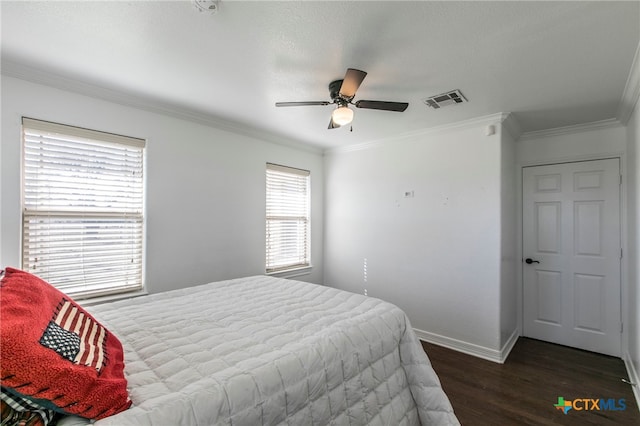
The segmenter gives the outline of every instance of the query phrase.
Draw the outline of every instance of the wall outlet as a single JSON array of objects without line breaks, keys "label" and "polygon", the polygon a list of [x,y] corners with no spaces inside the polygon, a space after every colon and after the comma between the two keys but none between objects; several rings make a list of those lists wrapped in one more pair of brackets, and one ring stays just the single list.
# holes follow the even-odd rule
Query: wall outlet
[{"label": "wall outlet", "polygon": [[364,295],[367,296],[368,296],[368,292],[366,288],[364,290]]},{"label": "wall outlet", "polygon": [[411,191],[405,191],[403,194],[404,198],[413,198],[414,196],[414,190],[409,190]]}]

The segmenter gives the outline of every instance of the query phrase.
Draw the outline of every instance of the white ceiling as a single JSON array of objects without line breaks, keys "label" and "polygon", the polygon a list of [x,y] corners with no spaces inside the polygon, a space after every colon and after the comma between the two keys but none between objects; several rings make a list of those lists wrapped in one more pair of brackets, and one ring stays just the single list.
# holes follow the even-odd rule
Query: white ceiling
[{"label": "white ceiling", "polygon": [[[191,1],[95,1],[1,2],[2,73],[106,95],[134,104],[155,105],[168,111],[178,112],[277,138],[304,142],[325,149],[372,141],[501,112],[512,112],[525,132],[616,118],[640,37],[640,2],[601,2],[540,2],[374,1],[271,2],[220,1],[218,14],[199,13]],[[410,102],[406,113],[356,109],[352,133],[348,127],[327,130],[332,106],[275,108],[276,101],[329,100],[328,83],[343,76],[349,66],[369,72],[354,99]],[[424,98],[458,88],[470,102],[434,111],[422,103]]]}]

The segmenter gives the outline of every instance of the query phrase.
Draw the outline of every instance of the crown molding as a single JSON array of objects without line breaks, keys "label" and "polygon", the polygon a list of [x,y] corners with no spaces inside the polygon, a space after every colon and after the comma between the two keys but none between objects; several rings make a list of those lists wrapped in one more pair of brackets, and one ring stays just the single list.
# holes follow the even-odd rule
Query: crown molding
[{"label": "crown molding", "polygon": [[285,136],[215,116],[146,97],[131,94],[76,79],[66,77],[53,73],[8,60],[2,59],[1,75],[43,85],[57,89],[67,91],[142,110],[188,121],[272,143],[316,154],[323,154],[323,149],[289,138]]},{"label": "crown molding", "polygon": [[437,134],[448,133],[454,131],[489,125],[501,124],[511,115],[508,113],[497,113],[489,115],[438,126],[421,129],[414,131],[402,133],[391,137],[383,138],[359,144],[344,146],[342,147],[330,148],[324,151],[326,155],[370,149],[377,146],[393,141],[396,142],[405,139],[422,136],[431,136]]},{"label": "crown molding", "polygon": [[541,130],[526,132],[521,135],[518,141],[547,138],[552,137],[605,129],[623,127],[623,124],[616,118],[609,119],[592,122]]},{"label": "crown molding", "polygon": [[635,53],[634,59],[629,74],[620,103],[617,116],[619,121],[624,125],[626,125],[632,114],[634,109],[636,106],[640,97],[640,43],[639,43]]}]

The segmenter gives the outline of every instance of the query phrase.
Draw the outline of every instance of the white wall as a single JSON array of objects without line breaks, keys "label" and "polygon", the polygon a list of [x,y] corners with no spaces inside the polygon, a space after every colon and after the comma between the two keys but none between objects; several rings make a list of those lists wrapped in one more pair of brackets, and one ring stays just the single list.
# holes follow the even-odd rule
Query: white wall
[{"label": "white wall", "polygon": [[[640,131],[640,106],[636,103],[635,109],[627,125],[628,170],[627,174],[628,192],[628,245],[627,252],[628,272],[627,313],[628,347],[627,354],[623,353],[628,370],[636,376],[630,379],[638,384],[640,379],[640,244]],[[636,400],[640,402],[640,385],[636,385],[634,389]]]},{"label": "white wall", "polygon": [[310,170],[312,186],[312,274],[298,278],[322,284],[323,278],[323,158],[320,153],[267,142],[194,122],[158,114],[17,79],[2,76],[2,151],[0,177],[2,200],[0,222],[0,265],[20,267],[20,124],[23,116],[116,133],[147,139],[146,199],[147,235],[145,270],[149,292],[156,292],[229,278],[264,273],[265,209],[265,163],[272,162]]},{"label": "white wall", "polygon": [[[501,347],[501,285],[502,264],[501,233],[510,226],[501,224],[501,188],[504,181],[501,175],[501,132],[485,137],[485,124],[477,124],[370,145],[359,150],[330,152],[325,159],[326,193],[325,208],[325,284],[359,293],[367,289],[369,295],[392,302],[405,310],[421,338],[481,352],[493,357]],[[413,191],[414,198],[403,198],[404,191]],[[367,260],[366,283],[363,272],[363,259]]]},{"label": "white wall", "polygon": [[615,122],[603,122],[580,126],[535,134],[523,135],[516,143],[516,159],[520,165],[550,164],[565,161],[576,161],[613,156],[621,156],[626,150],[626,132],[625,127]]},{"label": "white wall", "polygon": [[519,212],[517,201],[517,172],[515,152],[515,139],[504,126],[501,135],[501,246],[500,313],[500,347],[505,357],[519,336],[518,327],[518,281],[517,276],[518,266],[521,261],[517,254],[517,216]]}]

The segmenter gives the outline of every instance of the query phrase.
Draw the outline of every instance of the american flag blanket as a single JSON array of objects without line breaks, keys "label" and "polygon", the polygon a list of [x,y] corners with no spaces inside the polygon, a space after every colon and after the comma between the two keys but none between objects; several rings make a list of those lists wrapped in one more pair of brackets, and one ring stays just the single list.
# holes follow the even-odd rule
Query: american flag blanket
[{"label": "american flag blanket", "polygon": [[63,357],[74,363],[94,367],[99,373],[104,364],[105,354],[106,330],[98,323],[88,316],[67,299],[62,299],[56,310],[52,319],[48,324],[40,340],[41,345],[54,350]]}]

